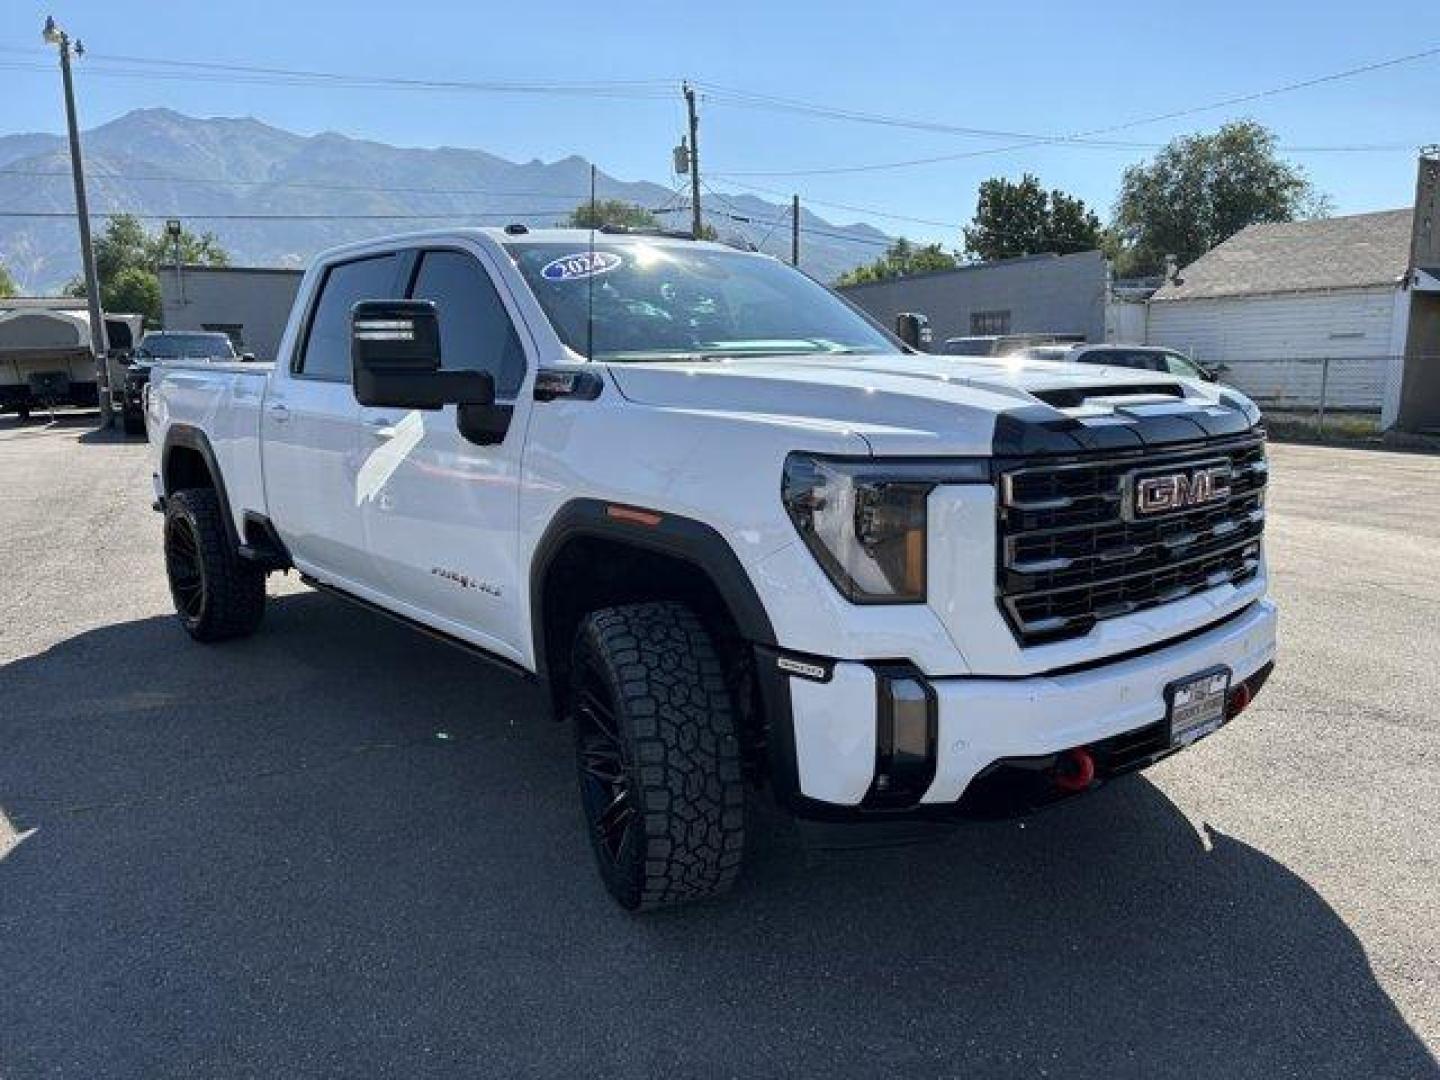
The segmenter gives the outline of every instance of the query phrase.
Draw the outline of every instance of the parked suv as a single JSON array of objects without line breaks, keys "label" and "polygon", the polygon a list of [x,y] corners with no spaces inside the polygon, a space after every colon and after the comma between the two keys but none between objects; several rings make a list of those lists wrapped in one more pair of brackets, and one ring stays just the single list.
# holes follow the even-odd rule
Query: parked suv
[{"label": "parked suv", "polygon": [[1261,414],[1239,393],[1154,373],[916,355],[812,279],[769,257],[693,240],[514,227],[397,236],[325,252],[305,274],[275,365],[211,365],[178,359],[156,368],[148,402],[156,506],[164,512],[164,560],[180,624],[202,643],[247,635],[261,625],[268,573],[293,567],[313,587],[401,619],[538,681],[573,734],[586,834],[607,889],[626,908],[646,908],[716,894],[735,880],[745,851],[746,784],[764,789],[797,814],[852,821],[1020,812],[1079,795],[1212,734],[1245,707],[1270,673],[1276,638],[1262,543],[1267,470]]}]

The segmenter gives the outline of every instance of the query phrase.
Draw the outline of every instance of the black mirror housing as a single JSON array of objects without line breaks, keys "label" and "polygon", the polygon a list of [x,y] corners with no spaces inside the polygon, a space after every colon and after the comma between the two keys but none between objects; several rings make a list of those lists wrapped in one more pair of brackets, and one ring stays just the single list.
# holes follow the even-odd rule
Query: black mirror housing
[{"label": "black mirror housing", "polygon": [[351,351],[354,392],[359,403],[366,406],[437,409],[446,404],[492,405],[495,395],[493,376],[486,372],[463,370],[443,371],[438,316],[433,302],[404,300],[369,300],[356,303],[351,314]]},{"label": "black mirror housing", "polygon": [[895,324],[895,333],[904,344],[918,351],[926,351],[932,342],[933,338],[927,317],[923,314],[916,312],[903,312],[896,315]]}]

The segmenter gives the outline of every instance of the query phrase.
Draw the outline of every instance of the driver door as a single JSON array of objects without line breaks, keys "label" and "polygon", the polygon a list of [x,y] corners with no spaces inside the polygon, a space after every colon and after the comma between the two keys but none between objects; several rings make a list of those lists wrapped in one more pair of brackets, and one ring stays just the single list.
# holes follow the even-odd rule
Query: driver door
[{"label": "driver door", "polygon": [[460,434],[455,404],[435,410],[359,407],[363,455],[355,492],[375,573],[399,611],[508,658],[520,661],[526,647],[520,616],[522,577],[518,563],[518,523],[521,453],[529,412],[523,388],[529,364],[508,300],[477,250],[441,247],[413,251],[406,298],[434,302],[439,320],[442,370],[487,370],[495,379],[497,404],[511,408],[510,424],[496,442],[481,446]]}]

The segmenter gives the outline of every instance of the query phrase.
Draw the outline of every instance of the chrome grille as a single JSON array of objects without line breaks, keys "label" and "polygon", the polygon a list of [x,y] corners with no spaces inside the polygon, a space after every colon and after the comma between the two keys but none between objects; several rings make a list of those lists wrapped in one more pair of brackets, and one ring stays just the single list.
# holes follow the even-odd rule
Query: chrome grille
[{"label": "chrome grille", "polygon": [[[1100,621],[1165,604],[1223,584],[1242,584],[1258,573],[1267,471],[1263,437],[1251,436],[1176,451],[1049,463],[1033,460],[1000,464],[997,589],[1000,606],[1017,638],[1026,646],[1085,635]],[[1132,474],[1172,468],[1178,471],[1227,461],[1230,467],[1229,497],[1220,501],[1152,518],[1133,519],[1126,506]]]}]

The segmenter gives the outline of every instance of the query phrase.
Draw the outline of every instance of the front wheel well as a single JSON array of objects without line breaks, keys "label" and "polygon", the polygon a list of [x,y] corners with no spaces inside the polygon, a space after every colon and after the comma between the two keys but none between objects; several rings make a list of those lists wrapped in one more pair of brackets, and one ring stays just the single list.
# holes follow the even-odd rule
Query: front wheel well
[{"label": "front wheel well", "polygon": [[561,716],[569,682],[571,649],[582,620],[592,612],[611,607],[660,601],[682,602],[696,614],[712,639],[723,664],[739,722],[742,748],[747,761],[758,761],[764,745],[763,719],[753,679],[753,651],[727,598],[705,567],[687,558],[607,537],[586,535],[569,538],[549,559],[538,598],[542,633],[538,635],[539,661],[549,682],[557,719]]},{"label": "front wheel well", "polygon": [[184,445],[171,446],[165,457],[163,473],[164,488],[167,496],[181,490],[200,488],[215,490],[217,485],[204,455],[195,447]]}]

